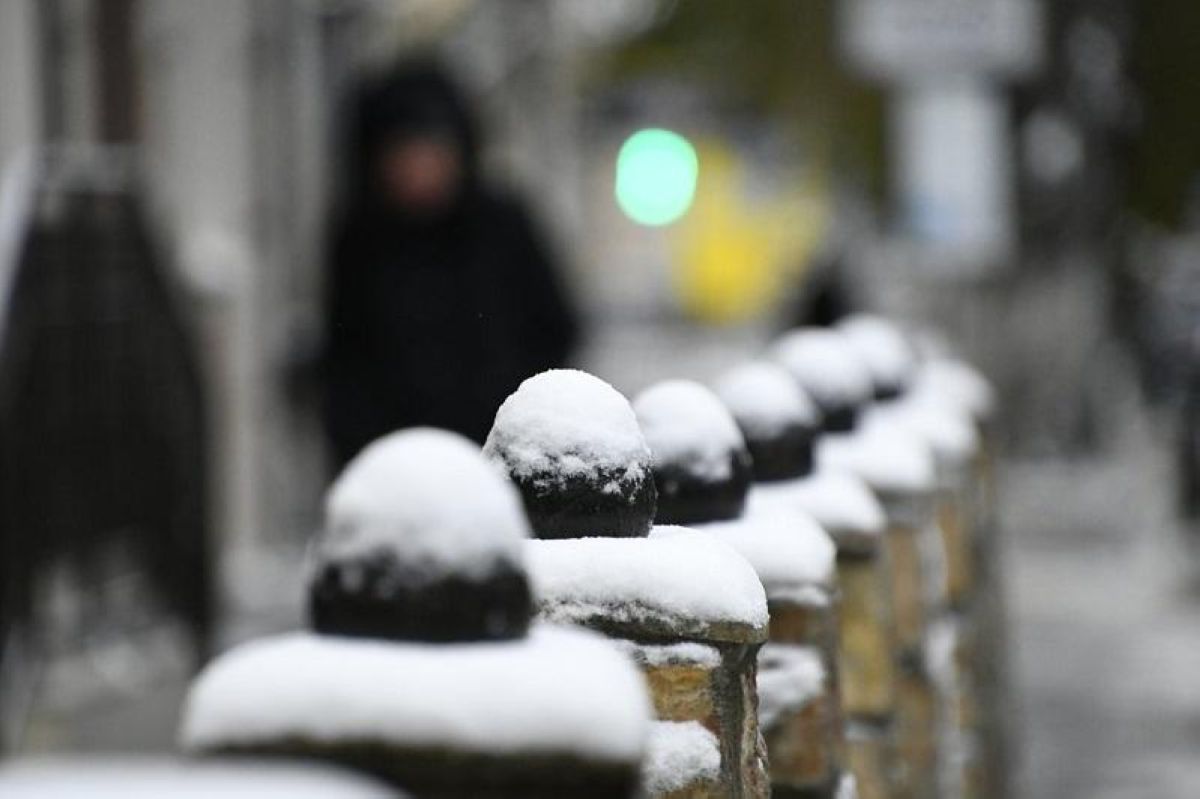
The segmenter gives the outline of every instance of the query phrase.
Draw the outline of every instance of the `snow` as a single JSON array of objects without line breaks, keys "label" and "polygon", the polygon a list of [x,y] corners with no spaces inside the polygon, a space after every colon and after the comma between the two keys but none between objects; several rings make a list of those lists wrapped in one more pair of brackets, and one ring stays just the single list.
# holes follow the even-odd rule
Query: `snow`
[{"label": "snow", "polygon": [[842,333],[854,351],[866,365],[875,383],[896,386],[907,385],[916,367],[915,351],[895,324],[881,317],[867,314],[855,314],[841,321],[836,328]]},{"label": "snow", "polygon": [[328,560],[356,557],[387,550],[416,573],[434,576],[450,573],[476,577],[485,576],[500,560],[520,565],[522,555],[521,542],[530,533],[517,490],[484,459],[477,446],[457,434],[430,428],[418,428],[391,434],[371,444],[347,466],[327,493],[325,529],[317,544],[317,557]]},{"label": "snow", "polygon": [[659,721],[653,724],[648,742],[647,753],[642,769],[642,787],[647,796],[659,796],[682,789],[695,782],[716,781],[719,776],[721,759],[719,745],[715,735],[696,721],[677,722]]},{"label": "snow", "polygon": [[362,776],[315,764],[239,759],[198,761],[121,757],[98,759],[41,758],[11,761],[0,766],[0,795],[8,799],[164,799],[225,799],[229,797],[252,797],[264,799],[396,799],[401,795],[393,788],[379,784]]},{"label": "snow", "polygon": [[714,669],[719,666],[721,657],[719,652],[712,646],[695,642],[682,642],[667,644],[647,644],[621,639],[614,639],[613,643],[631,656],[637,663],[652,667],[660,667],[672,665],[688,665]]},{"label": "snow", "polygon": [[594,538],[527,541],[526,552],[532,586],[541,616],[555,622],[582,623],[597,619],[630,623],[664,623],[684,635],[702,633],[710,623],[736,623],[762,628],[769,622],[764,590],[752,566],[734,550],[712,536],[699,535],[685,528],[658,527],[645,539]]},{"label": "snow", "polygon": [[730,479],[732,467],[731,454],[745,450],[746,444],[734,418],[713,392],[699,383],[686,380],[669,380],[658,383],[639,394],[633,402],[633,408],[657,466],[668,464],[677,466],[698,478],[714,482]]},{"label": "snow", "polygon": [[743,431],[754,439],[766,439],[776,437],[792,426],[818,427],[820,423],[820,412],[816,405],[787,371],[776,364],[764,361],[756,361],[739,366],[724,374],[716,383],[716,393],[728,408]]},{"label": "snow", "polygon": [[841,470],[859,476],[875,491],[887,493],[920,493],[932,491],[937,486],[934,453],[922,438],[910,430],[900,426],[874,424],[847,435],[832,435],[821,437],[817,447],[817,463],[820,470]]},{"label": "snow", "polygon": [[785,368],[807,393],[823,407],[840,406],[856,406],[869,400],[873,395],[874,387],[867,367],[842,334],[830,330],[811,328],[802,328],[786,333],[770,349],[771,358]]},{"label": "snow", "polygon": [[995,392],[991,385],[979,372],[963,361],[940,357],[931,359],[922,364],[917,374],[915,387],[940,394],[964,408],[977,420],[981,421],[991,417],[995,408]]},{"label": "snow", "polygon": [[760,726],[767,729],[783,714],[799,709],[824,692],[827,675],[819,652],[812,648],[793,645],[769,643],[760,650],[757,684]]},{"label": "snow", "polygon": [[513,477],[546,486],[568,477],[597,477],[623,471],[626,480],[638,480],[650,472],[651,455],[633,410],[625,397],[601,379],[582,371],[563,369],[543,372],[526,380],[500,406],[484,448],[485,455],[493,461],[502,463]]},{"label": "snow", "polygon": [[960,464],[968,460],[978,451],[980,444],[978,432],[973,419],[961,408],[939,395],[923,390],[911,392],[899,401],[872,408],[864,421],[864,427],[898,425],[908,429],[925,440],[932,448],[938,459],[947,463]]},{"label": "snow", "polygon": [[844,533],[876,537],[883,533],[886,526],[886,516],[882,505],[861,478],[842,470],[821,469],[802,478],[786,481],[755,484],[748,497],[747,512],[753,514],[774,507],[797,508],[811,515],[813,519],[835,538]]},{"label": "snow", "polygon": [[456,750],[495,754],[570,754],[597,760],[636,762],[641,756],[651,710],[640,670],[606,640],[586,631],[541,626],[535,627],[527,639],[513,642],[426,645],[292,633],[240,645],[211,663],[194,682],[186,703],[181,740],[188,751],[302,739],[324,742],[380,741],[402,747],[447,746]]},{"label": "snow", "polygon": [[694,526],[697,532],[711,534],[738,551],[755,569],[769,596],[773,596],[777,589],[811,585],[832,587],[835,576],[836,549],[828,534],[809,516],[799,511],[774,508],[746,515],[739,519]]}]

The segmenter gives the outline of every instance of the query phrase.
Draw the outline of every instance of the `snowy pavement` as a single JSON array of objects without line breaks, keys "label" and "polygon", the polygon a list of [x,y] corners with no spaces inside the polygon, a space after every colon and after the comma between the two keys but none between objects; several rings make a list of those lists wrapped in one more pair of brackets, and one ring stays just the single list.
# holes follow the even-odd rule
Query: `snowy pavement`
[{"label": "snowy pavement", "polygon": [[1200,796],[1200,584],[1200,549],[1189,554],[1173,515],[1173,483],[1166,435],[1152,433],[1143,411],[1130,409],[1118,440],[1105,456],[1082,461],[1014,462],[1003,470],[1006,563],[1012,646],[1010,662],[1017,702],[1016,735],[1017,773],[1013,795],[1025,799],[1159,799]]}]

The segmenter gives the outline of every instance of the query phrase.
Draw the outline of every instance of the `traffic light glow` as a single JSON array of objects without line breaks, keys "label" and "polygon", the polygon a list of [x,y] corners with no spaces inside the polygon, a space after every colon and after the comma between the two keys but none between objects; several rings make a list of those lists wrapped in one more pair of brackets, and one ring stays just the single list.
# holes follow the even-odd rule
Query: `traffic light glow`
[{"label": "traffic light glow", "polygon": [[664,226],[676,221],[688,212],[694,198],[699,170],[699,162],[695,149],[687,139],[676,133],[665,129],[650,128],[636,131],[622,145],[617,156],[615,194],[618,205],[629,218],[638,223],[649,226]]}]

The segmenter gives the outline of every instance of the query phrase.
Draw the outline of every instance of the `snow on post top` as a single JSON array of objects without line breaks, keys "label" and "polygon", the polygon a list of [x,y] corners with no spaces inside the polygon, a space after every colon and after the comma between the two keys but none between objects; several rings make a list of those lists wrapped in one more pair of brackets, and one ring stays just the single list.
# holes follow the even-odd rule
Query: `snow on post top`
[{"label": "snow on post top", "polygon": [[940,394],[965,408],[978,421],[986,420],[993,414],[995,406],[995,392],[990,383],[975,369],[962,361],[946,358],[934,358],[922,364],[917,375],[915,388]]},{"label": "snow on post top", "polygon": [[658,495],[657,520],[661,523],[682,524],[732,518],[741,514],[750,481],[750,461],[745,441],[734,419],[714,393],[698,383],[686,380],[667,380],[654,385],[635,398],[634,409],[653,456],[654,474]]},{"label": "snow on post top", "polygon": [[752,566],[736,551],[713,536],[699,534],[685,528],[656,528],[650,538],[632,541],[603,538],[527,542],[527,556],[539,615],[551,621],[582,624],[609,633],[638,640],[691,638],[702,641],[760,642],[766,638],[768,615],[764,589]]},{"label": "snow on post top", "polygon": [[838,332],[843,333],[852,348],[865,364],[873,380],[877,399],[890,399],[900,395],[910,383],[916,367],[916,356],[914,350],[897,326],[882,317],[866,314],[857,314],[846,318],[837,325]]},{"label": "snow on post top", "polygon": [[547,538],[569,538],[584,535],[645,536],[653,520],[655,497],[650,451],[627,399],[601,379],[578,370],[551,370],[527,379],[500,407],[484,448],[485,455],[505,469],[521,491],[527,513],[537,536]]},{"label": "snow on post top", "polygon": [[886,516],[883,506],[863,480],[851,472],[832,469],[819,469],[809,476],[799,480],[759,484],[752,490],[748,500],[748,514],[754,514],[775,509],[798,509],[808,514],[832,536],[840,549],[849,552],[872,552],[878,545],[878,540],[886,528]]},{"label": "snow on post top", "polygon": [[520,545],[530,532],[516,490],[482,455],[475,445],[459,435],[428,427],[394,433],[369,445],[338,477],[327,496],[325,527],[315,546],[314,568],[309,587],[309,610],[313,628],[322,633],[399,640],[448,641],[516,638],[525,634],[533,610]]},{"label": "snow on post top", "polygon": [[859,476],[874,490],[883,494],[929,493],[936,488],[936,466],[933,452],[925,440],[911,430],[897,425],[873,424],[849,436],[827,437],[818,443],[817,460],[819,469],[843,470]]},{"label": "snow on post top", "polygon": [[626,398],[603,380],[580,370],[559,369],[544,372],[527,379],[500,406],[483,451],[488,457],[502,461],[513,476],[520,479],[552,481],[569,475],[594,475],[611,470],[636,471],[649,465],[650,454],[632,407]]},{"label": "snow on post top", "polygon": [[700,384],[689,380],[667,380],[654,385],[637,396],[632,404],[656,464],[678,464],[699,477],[717,481],[729,478],[731,469],[730,455],[744,448],[744,439],[731,414],[711,391]]},{"label": "snow on post top", "polygon": [[327,493],[326,526],[317,546],[320,559],[333,559],[385,550],[413,569],[434,576],[449,573],[478,577],[486,575],[498,560],[521,563],[521,542],[530,532],[515,488],[487,463],[473,443],[455,433],[429,428],[418,428],[391,434],[372,443],[347,466]]},{"label": "snow on post top", "polygon": [[933,449],[939,464],[957,468],[969,461],[979,449],[980,441],[974,419],[966,409],[942,395],[923,390],[914,390],[897,403],[874,408],[865,421],[867,425],[898,425],[906,427],[924,439]]},{"label": "snow on post top", "polygon": [[830,330],[811,328],[792,330],[779,339],[770,350],[771,358],[785,368],[800,385],[819,405],[825,417],[826,427],[832,430],[843,431],[853,428],[853,413],[873,397],[874,389],[870,373],[866,366],[842,334]]},{"label": "snow on post top", "polygon": [[722,376],[717,385],[718,396],[724,401],[744,433],[752,459],[754,478],[759,481],[787,480],[807,474],[812,468],[814,439],[821,426],[821,411],[786,370],[776,364],[760,361],[739,366]]},{"label": "snow on post top", "polygon": [[813,401],[784,368],[768,361],[754,361],[734,368],[721,376],[715,386],[716,393],[732,414],[747,438],[766,438],[778,436],[791,426],[820,427],[820,411]]},{"label": "snow on post top", "polygon": [[757,509],[741,519],[696,526],[696,532],[712,534],[739,552],[752,565],[770,598],[777,592],[803,588],[830,589],[834,582],[836,549],[829,535],[811,517],[796,509],[777,508]]},{"label": "snow on post top", "polygon": [[293,633],[239,645],[209,665],[192,685],[185,707],[180,743],[189,751],[278,751],[278,747],[348,747],[373,747],[410,754],[442,749],[465,755],[564,756],[632,765],[640,760],[649,725],[650,707],[641,675],[631,660],[607,641],[587,631],[535,626],[526,640],[497,643],[473,643],[438,646],[384,642]]}]

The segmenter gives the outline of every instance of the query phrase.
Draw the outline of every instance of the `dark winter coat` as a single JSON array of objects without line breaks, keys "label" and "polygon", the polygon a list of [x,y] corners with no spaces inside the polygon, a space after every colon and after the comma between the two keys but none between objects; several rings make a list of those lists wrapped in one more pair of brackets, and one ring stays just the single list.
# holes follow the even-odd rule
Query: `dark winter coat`
[{"label": "dark winter coat", "polygon": [[[367,86],[359,101],[352,171],[347,181],[348,201],[333,234],[328,262],[326,424],[337,462],[342,464],[373,439],[403,426],[431,425],[457,431],[481,442],[486,436],[498,405],[527,375],[563,364],[577,340],[577,322],[557,279],[555,265],[531,219],[518,202],[485,188],[479,180],[475,128],[456,90],[436,69],[417,67]],[[376,196],[370,174],[381,145],[391,138],[424,128],[451,134],[460,146],[466,174],[453,206],[435,220],[413,220],[390,210]]]}]

